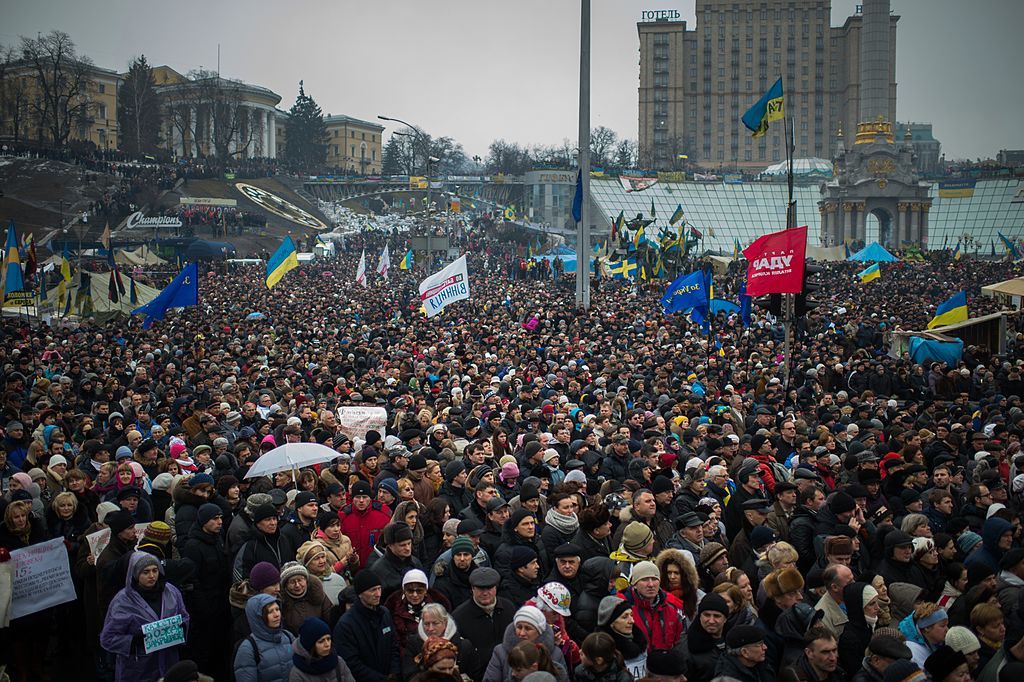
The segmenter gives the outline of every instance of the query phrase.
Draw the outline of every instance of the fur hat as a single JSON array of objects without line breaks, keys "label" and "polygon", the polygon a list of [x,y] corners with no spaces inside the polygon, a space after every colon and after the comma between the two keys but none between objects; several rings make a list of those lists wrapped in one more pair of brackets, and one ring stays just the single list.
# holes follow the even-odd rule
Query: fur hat
[{"label": "fur hat", "polygon": [[581,510],[578,514],[580,529],[586,532],[592,531],[600,527],[609,521],[611,517],[609,510],[604,505],[600,504],[591,505]]},{"label": "fur hat", "polygon": [[763,584],[768,597],[774,599],[794,591],[802,590],[804,586],[804,579],[800,572],[794,568],[784,568],[769,573],[764,579]]}]

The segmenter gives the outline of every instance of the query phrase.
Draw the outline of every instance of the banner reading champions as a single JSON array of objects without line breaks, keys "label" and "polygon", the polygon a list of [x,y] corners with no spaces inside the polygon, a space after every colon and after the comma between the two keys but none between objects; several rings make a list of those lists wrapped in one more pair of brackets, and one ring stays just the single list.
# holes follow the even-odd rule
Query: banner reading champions
[{"label": "banner reading champions", "polygon": [[453,302],[470,298],[467,264],[467,257],[464,255],[440,271],[428,277],[419,284],[419,291],[426,315],[429,319],[438,314],[449,304]]}]

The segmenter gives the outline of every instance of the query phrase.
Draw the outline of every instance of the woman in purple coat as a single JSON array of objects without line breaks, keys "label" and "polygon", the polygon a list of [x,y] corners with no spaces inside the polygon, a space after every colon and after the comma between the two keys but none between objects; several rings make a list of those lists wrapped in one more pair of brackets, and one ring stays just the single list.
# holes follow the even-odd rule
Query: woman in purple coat
[{"label": "woman in purple coat", "polygon": [[161,564],[153,555],[135,550],[130,558],[125,588],[118,592],[111,603],[100,637],[102,648],[116,655],[115,681],[120,682],[157,682],[179,658],[177,645],[146,654],[142,629],[145,624],[179,615],[186,635],[189,618],[181,595],[177,588],[165,581]]}]

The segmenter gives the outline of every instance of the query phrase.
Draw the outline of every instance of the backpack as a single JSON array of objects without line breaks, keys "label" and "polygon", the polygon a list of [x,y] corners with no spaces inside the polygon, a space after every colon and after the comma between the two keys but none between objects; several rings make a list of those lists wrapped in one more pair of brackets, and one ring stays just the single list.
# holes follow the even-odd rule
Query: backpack
[{"label": "backpack", "polygon": [[[259,674],[258,667],[261,661],[261,655],[255,638],[253,634],[249,634],[247,637],[239,641],[235,646],[233,651],[231,660],[234,661],[242,643],[248,641],[252,647],[253,653],[253,658],[254,662],[257,667],[257,675]],[[294,641],[294,636],[288,631],[282,628],[282,632],[288,637],[290,643]]]}]

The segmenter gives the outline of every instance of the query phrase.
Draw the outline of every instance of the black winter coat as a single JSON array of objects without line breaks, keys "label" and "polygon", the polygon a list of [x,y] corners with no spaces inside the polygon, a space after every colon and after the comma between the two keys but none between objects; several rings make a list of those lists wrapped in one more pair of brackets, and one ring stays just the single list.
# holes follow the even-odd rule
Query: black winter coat
[{"label": "black winter coat", "polygon": [[398,643],[391,614],[386,608],[382,607],[372,610],[366,607],[357,599],[356,603],[342,616],[333,631],[333,636],[338,652],[348,665],[354,678],[362,682],[383,682],[391,675],[400,675],[401,662]]},{"label": "black winter coat", "polygon": [[228,604],[224,597],[232,584],[231,566],[224,549],[223,541],[219,535],[211,535],[196,525],[185,542],[181,553],[182,557],[191,560],[195,565],[196,570],[191,593],[187,594],[187,605],[190,616],[194,619],[210,617],[226,620],[228,613]]},{"label": "black winter coat", "polygon": [[482,679],[495,647],[502,644],[505,630],[511,623],[517,608],[510,600],[498,595],[494,610],[489,614],[482,609],[471,599],[456,608],[452,614],[458,630],[472,644],[473,650],[466,667],[460,671],[476,681]]}]

